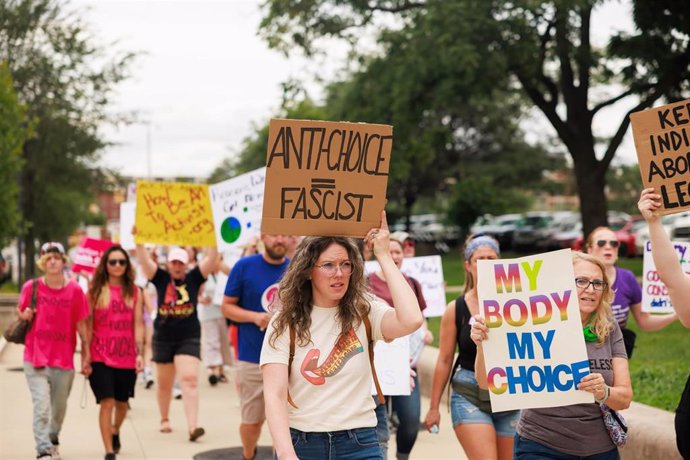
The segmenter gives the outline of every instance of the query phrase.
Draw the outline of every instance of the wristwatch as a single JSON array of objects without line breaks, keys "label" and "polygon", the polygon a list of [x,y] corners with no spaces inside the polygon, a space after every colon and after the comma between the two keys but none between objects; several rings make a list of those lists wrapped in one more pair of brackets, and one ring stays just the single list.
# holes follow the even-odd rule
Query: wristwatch
[{"label": "wristwatch", "polygon": [[607,385],[605,385],[604,395],[602,399],[597,399],[595,396],[595,401],[598,403],[604,403],[610,396],[610,387]]}]

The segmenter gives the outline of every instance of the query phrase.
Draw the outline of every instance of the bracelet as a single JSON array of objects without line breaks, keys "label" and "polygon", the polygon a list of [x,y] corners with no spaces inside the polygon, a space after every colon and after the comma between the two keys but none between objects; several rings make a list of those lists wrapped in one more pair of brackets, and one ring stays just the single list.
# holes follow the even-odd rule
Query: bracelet
[{"label": "bracelet", "polygon": [[610,387],[607,385],[605,385],[604,395],[602,399],[597,399],[595,396],[595,401],[598,403],[604,403],[610,396]]}]

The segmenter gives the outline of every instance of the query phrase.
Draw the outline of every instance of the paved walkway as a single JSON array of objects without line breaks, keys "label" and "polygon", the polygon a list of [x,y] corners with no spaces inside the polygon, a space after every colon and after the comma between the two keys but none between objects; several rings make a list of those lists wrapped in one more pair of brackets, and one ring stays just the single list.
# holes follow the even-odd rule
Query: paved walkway
[{"label": "paved walkway", "polygon": [[[190,443],[187,438],[182,401],[173,400],[170,415],[173,433],[163,434],[158,431],[159,418],[155,396],[155,387],[149,391],[137,385],[136,397],[132,402],[132,408],[121,430],[122,450],[118,456],[118,460],[166,460],[189,459],[202,452],[240,445],[238,429],[239,417],[239,406],[232,382],[212,387],[203,379],[200,385],[200,425],[205,428],[207,434],[196,443]],[[32,429],[32,404],[24,376],[21,371],[23,346],[8,344],[0,353],[0,460],[23,460],[35,458],[34,443]],[[102,459],[104,454],[97,422],[98,408],[90,388],[84,385],[84,377],[77,373],[70,397],[68,409],[61,437],[61,455],[63,460],[87,460]],[[437,436],[421,431],[411,457],[415,459],[433,460],[466,458],[455,437],[449,422],[449,414],[444,413],[441,431]],[[259,445],[270,446],[271,440],[265,425]],[[391,439],[389,460],[395,458],[395,440]],[[428,399],[422,398],[422,417],[427,412]],[[86,407],[80,408],[80,401],[85,391],[87,400]]]}]

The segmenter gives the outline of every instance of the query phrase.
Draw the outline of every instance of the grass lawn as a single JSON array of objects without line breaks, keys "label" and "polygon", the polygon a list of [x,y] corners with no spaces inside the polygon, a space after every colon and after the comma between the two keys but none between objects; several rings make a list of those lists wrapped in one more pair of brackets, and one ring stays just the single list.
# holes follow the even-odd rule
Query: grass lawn
[{"label": "grass lawn", "polygon": [[[633,357],[629,362],[635,401],[670,411],[675,410],[690,370],[690,332],[677,322],[660,331],[654,332],[641,332],[632,318],[628,326],[638,334]],[[457,250],[442,256],[444,275],[448,286],[462,286],[464,282],[464,272],[460,255]],[[619,260],[619,266],[630,270],[638,276],[642,275],[642,258],[625,258]],[[434,334],[434,346],[438,346],[440,318],[430,318],[428,322],[429,328]],[[459,294],[455,292],[446,292],[447,302],[455,299]],[[520,257],[513,253],[503,253],[504,258]]]}]

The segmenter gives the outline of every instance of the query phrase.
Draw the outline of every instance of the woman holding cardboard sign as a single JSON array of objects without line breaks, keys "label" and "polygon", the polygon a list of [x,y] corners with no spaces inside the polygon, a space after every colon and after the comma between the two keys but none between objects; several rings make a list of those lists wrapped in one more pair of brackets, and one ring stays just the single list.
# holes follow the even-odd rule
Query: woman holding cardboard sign
[{"label": "woman holding cardboard sign", "polygon": [[[627,358],[620,329],[612,314],[610,304],[613,295],[606,272],[606,266],[602,260],[589,254],[573,253],[573,264],[583,330],[591,372],[580,380],[578,390],[592,393],[596,402],[601,403],[616,411],[627,408],[632,400],[632,393]],[[571,458],[609,460],[620,458],[617,448],[603,421],[602,410],[599,405],[587,403],[558,407],[522,410],[515,437],[514,459],[553,458],[564,459]],[[482,350],[482,341],[488,338],[489,331],[481,315],[476,315],[472,328],[471,337],[478,347],[476,366],[478,381],[483,387],[487,386],[485,365]]]},{"label": "woman holding cardboard sign", "polygon": [[[498,259],[500,253],[499,244],[494,238],[484,235],[473,235],[467,239],[463,252],[465,260],[464,265],[466,273],[464,295],[449,304],[442,318],[439,339],[439,352],[433,379],[430,408],[425,419],[426,428],[433,432],[440,423],[439,404],[446,384],[450,377],[452,389],[450,404],[452,422],[457,437],[469,459],[511,459],[513,452],[513,439],[518,411],[491,413],[488,392],[479,388],[475,376],[475,359],[477,348],[470,338],[471,317],[479,312],[479,302],[476,288],[477,270],[477,261],[485,259]],[[453,357],[457,346],[459,350],[458,358],[453,366]]]},{"label": "woman holding cardboard sign", "polygon": [[[648,224],[650,241],[652,245],[652,254],[659,276],[666,286],[673,306],[681,322],[686,328],[690,328],[690,275],[683,272],[673,245],[668,235],[661,224],[660,216],[655,212],[661,209],[661,195],[657,194],[653,188],[647,188],[642,191],[638,204],[638,208]],[[675,418],[677,447],[683,458],[690,459],[690,376],[689,376],[677,410]]]},{"label": "woman holding cardboard sign", "polygon": [[373,362],[372,348],[376,340],[394,339],[411,333],[419,328],[424,320],[414,293],[393,261],[389,251],[389,234],[384,213],[381,228],[369,230],[364,242],[372,247],[390,287],[395,310],[367,293],[364,276],[364,264],[357,247],[350,239],[337,237],[307,237],[297,247],[296,255],[280,283],[279,293],[282,309],[271,318],[263,344],[260,363],[263,375],[266,407],[272,408],[266,414],[277,457],[281,460],[329,458],[336,451],[338,458],[359,459],[383,459],[376,430],[375,401],[370,397]]},{"label": "woman holding cardboard sign", "polygon": [[642,331],[655,331],[663,328],[677,319],[676,314],[666,315],[654,315],[642,311],[641,303],[642,291],[634,274],[630,271],[616,266],[618,255],[619,243],[614,232],[610,228],[602,226],[594,229],[589,235],[586,242],[587,252],[601,258],[606,265],[606,273],[615,295],[611,306],[614,318],[618,323],[623,333],[625,348],[629,359],[631,358],[635,343],[636,335],[632,330],[625,328],[631,312]]}]

